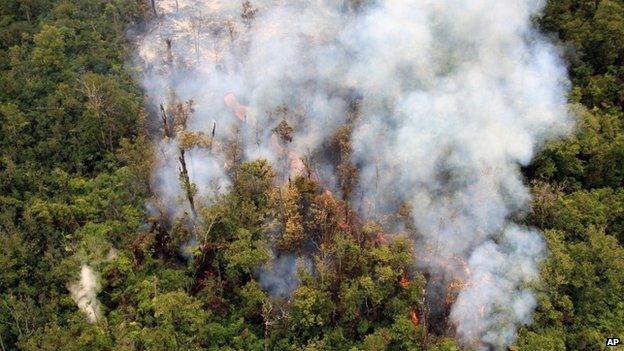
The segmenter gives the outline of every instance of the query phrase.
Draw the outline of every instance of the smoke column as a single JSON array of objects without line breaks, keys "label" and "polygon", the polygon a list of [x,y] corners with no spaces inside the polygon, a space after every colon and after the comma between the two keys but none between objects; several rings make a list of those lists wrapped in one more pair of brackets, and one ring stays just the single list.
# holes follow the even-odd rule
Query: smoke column
[{"label": "smoke column", "polygon": [[[216,121],[219,138],[227,139],[246,113],[253,116],[253,123],[246,123],[244,150],[246,159],[264,157],[277,164],[278,156],[270,144],[271,132],[281,120],[274,112],[285,105],[290,112],[285,117],[295,130],[291,151],[302,155],[317,150],[345,120],[351,95],[361,96],[360,111],[352,132],[355,162],[360,169],[363,187],[357,192],[373,209],[363,207],[363,216],[394,209],[407,202],[418,233],[415,245],[417,264],[430,275],[433,290],[445,291],[448,285],[459,281],[459,293],[451,308],[450,319],[461,342],[480,348],[503,348],[514,342],[518,325],[529,323],[537,301],[525,285],[538,277],[538,264],[545,254],[545,245],[537,232],[513,222],[529,209],[530,195],[518,169],[527,164],[545,141],[568,133],[574,125],[566,110],[567,76],[556,49],[531,27],[531,19],[541,11],[543,0],[386,0],[372,1],[291,0],[255,0],[248,6],[235,1],[156,0],[158,15],[139,36],[137,61],[144,87],[155,110],[173,88],[182,100],[194,99],[196,109],[188,128],[208,133]],[[209,154],[198,151],[190,153],[191,179],[198,184],[200,197],[213,190],[210,184],[229,184],[223,168],[224,159],[216,153]],[[157,190],[171,199],[181,196],[174,162],[163,162],[154,175]],[[173,64],[164,61],[166,40],[170,38]],[[177,140],[161,142],[161,151],[167,156]]]},{"label": "smoke column", "polygon": [[69,290],[72,298],[79,308],[85,315],[89,323],[94,323],[98,321],[101,315],[100,308],[100,303],[97,298],[97,294],[101,288],[98,282],[95,274],[91,267],[87,265],[82,265],[80,273],[80,280],[69,285]]}]

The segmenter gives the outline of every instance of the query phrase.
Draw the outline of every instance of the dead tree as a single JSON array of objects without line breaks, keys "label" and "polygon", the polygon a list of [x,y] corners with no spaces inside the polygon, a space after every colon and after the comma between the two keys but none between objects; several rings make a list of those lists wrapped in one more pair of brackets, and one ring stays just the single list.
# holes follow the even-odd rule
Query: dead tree
[{"label": "dead tree", "polygon": [[163,134],[166,139],[178,139],[178,150],[179,174],[183,189],[194,219],[198,218],[195,203],[195,187],[191,180],[187,166],[186,151],[191,148],[200,144],[212,145],[212,137],[208,142],[204,141],[203,134],[188,132],[186,128],[187,121],[190,115],[194,112],[192,99],[186,102],[179,102],[173,92],[171,95],[171,101],[168,114],[163,104],[160,105],[161,111],[161,117],[163,125]]},{"label": "dead tree", "polygon": [[258,9],[253,7],[253,6],[250,1],[247,0],[243,2],[242,6],[241,17],[247,28],[250,28],[251,24],[255,18],[258,12]]}]

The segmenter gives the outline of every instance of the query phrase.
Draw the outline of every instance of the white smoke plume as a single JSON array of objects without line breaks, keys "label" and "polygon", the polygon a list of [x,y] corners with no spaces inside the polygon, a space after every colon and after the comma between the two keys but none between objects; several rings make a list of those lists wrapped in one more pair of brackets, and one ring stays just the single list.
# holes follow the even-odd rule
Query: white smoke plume
[{"label": "white smoke plume", "polygon": [[70,284],[68,287],[72,298],[80,309],[85,315],[89,323],[96,323],[101,318],[100,303],[97,298],[97,294],[101,289],[97,276],[91,267],[85,264],[81,268],[79,280]]},{"label": "white smoke plume", "polygon": [[[255,272],[258,276],[260,285],[271,297],[278,298],[282,298],[286,299],[292,296],[292,294],[296,289],[299,283],[297,273],[299,266],[297,257],[292,255],[283,255],[270,261],[266,265],[260,268]],[[306,269],[310,269],[311,263],[303,258],[300,261]]]},{"label": "white smoke plume", "polygon": [[[138,63],[142,71],[142,82],[156,110],[173,88],[182,100],[193,99],[197,108],[188,128],[208,133],[216,120],[218,140],[225,141],[236,127],[242,130],[246,158],[266,157],[278,167],[281,149],[271,145],[271,132],[283,118],[296,130],[289,154],[305,155],[319,149],[344,121],[353,95],[360,97],[360,112],[353,129],[354,159],[361,172],[362,216],[373,216],[380,211],[391,211],[406,202],[412,205],[412,216],[419,234],[415,247],[418,263],[440,287],[460,281],[460,290],[449,315],[461,342],[480,348],[505,348],[515,340],[517,326],[530,322],[536,299],[524,286],[537,277],[538,265],[546,250],[538,232],[512,223],[529,207],[530,196],[518,168],[528,163],[545,140],[567,134],[573,124],[566,111],[567,76],[556,49],[532,28],[532,17],[539,15],[543,0],[369,0],[257,0],[245,5],[235,1],[155,0],[157,16],[139,38]],[[191,177],[194,182],[205,176],[204,184],[228,184],[223,161],[217,154],[195,154],[191,162],[204,167]],[[156,177],[162,179],[161,188],[178,197],[177,173],[160,170]],[[163,59],[167,38],[172,41],[173,67]],[[200,194],[213,190],[200,186]],[[285,105],[287,113],[277,113]]]}]

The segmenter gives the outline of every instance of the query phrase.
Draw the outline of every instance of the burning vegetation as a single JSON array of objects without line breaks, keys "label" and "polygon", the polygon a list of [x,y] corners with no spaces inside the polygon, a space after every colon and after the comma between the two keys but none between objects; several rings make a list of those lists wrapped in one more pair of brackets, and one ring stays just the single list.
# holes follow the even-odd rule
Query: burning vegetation
[{"label": "burning vegetation", "polygon": [[[0,282],[0,350],[107,350],[146,351],[177,350],[484,350],[597,349],[624,326],[620,303],[624,298],[624,237],[623,106],[624,6],[621,1],[499,0],[140,0],[106,1],[64,0],[3,0],[0,4]],[[563,50],[550,42],[558,34]],[[561,137],[574,128],[573,138]],[[570,57],[567,65],[557,55]]]},{"label": "burning vegetation", "polygon": [[[183,255],[196,271],[194,292],[214,285],[226,290],[239,285],[255,284],[269,295],[256,319],[264,326],[265,347],[269,347],[271,335],[286,326],[309,337],[321,337],[308,329],[353,321],[367,331],[366,322],[385,320],[383,308],[396,299],[404,302],[392,318],[408,321],[415,335],[454,336],[465,346],[502,348],[513,342],[516,327],[528,321],[536,300],[525,285],[537,276],[537,266],[544,252],[540,235],[509,220],[526,209],[528,197],[519,175],[518,164],[527,164],[533,152],[529,146],[549,136],[544,130],[567,130],[562,74],[555,51],[532,31],[529,19],[538,7],[517,4],[513,31],[499,31],[498,22],[484,22],[479,12],[430,3],[388,2],[372,3],[347,1],[341,4],[261,1],[236,4],[168,1],[153,1],[154,17],[148,30],[138,40],[142,81],[161,117],[158,165],[154,171],[152,205],[160,246],[169,250],[161,255]],[[457,26],[456,18],[464,18],[463,26],[487,27],[498,35],[472,34]],[[380,330],[375,340],[389,343],[393,339]],[[362,261],[357,255],[373,255],[372,262]],[[297,310],[305,306],[313,309],[299,316]],[[448,26],[448,34],[439,33],[440,24]],[[539,45],[525,41],[526,36],[534,38]],[[384,292],[377,291],[376,284],[384,284]],[[524,269],[515,272],[514,260]],[[506,12],[504,4],[493,9]]]}]

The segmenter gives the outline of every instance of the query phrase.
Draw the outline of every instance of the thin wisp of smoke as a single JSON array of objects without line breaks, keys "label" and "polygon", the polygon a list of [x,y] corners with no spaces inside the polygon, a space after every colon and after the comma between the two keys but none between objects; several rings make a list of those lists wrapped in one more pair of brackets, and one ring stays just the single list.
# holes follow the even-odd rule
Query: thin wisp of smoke
[{"label": "thin wisp of smoke", "polygon": [[[546,140],[569,133],[573,124],[566,107],[568,80],[557,50],[530,25],[543,6],[540,0],[384,0],[365,2],[348,1],[260,0],[245,4],[229,1],[165,0],[155,2],[157,15],[138,39],[137,63],[141,69],[141,80],[155,110],[168,100],[173,90],[181,101],[194,101],[194,114],[185,127],[209,134],[212,128],[215,142],[225,144],[235,133],[240,137],[243,159],[268,158],[283,175],[300,171],[302,156],[317,151],[346,120],[353,95],[358,95],[358,118],[352,121],[353,156],[361,177],[358,202],[374,203],[374,209],[362,205],[364,218],[378,211],[392,212],[403,203],[411,204],[411,215],[419,235],[415,247],[418,266],[435,276],[440,287],[456,281],[463,282],[449,314],[460,340],[473,346],[502,348],[514,342],[517,326],[529,322],[537,302],[526,284],[538,277],[538,266],[546,250],[538,232],[513,222],[529,207],[530,196],[519,172]],[[199,196],[209,199],[211,192],[228,188],[228,158],[218,153],[192,149],[188,155],[190,179],[197,184]],[[165,137],[159,145],[163,158],[154,175],[156,187],[171,212],[178,212],[183,194],[173,160],[182,140]],[[273,131],[284,119],[293,129],[292,141],[287,147],[276,145]],[[282,153],[288,154],[286,166],[279,162]],[[332,185],[331,175],[324,181]],[[316,167],[324,168],[322,159]]]},{"label": "thin wisp of smoke", "polygon": [[80,276],[79,280],[70,284],[68,288],[72,298],[81,311],[84,313],[89,323],[95,323],[101,318],[100,305],[97,295],[101,288],[96,275],[91,267],[85,264],[81,266]]}]

